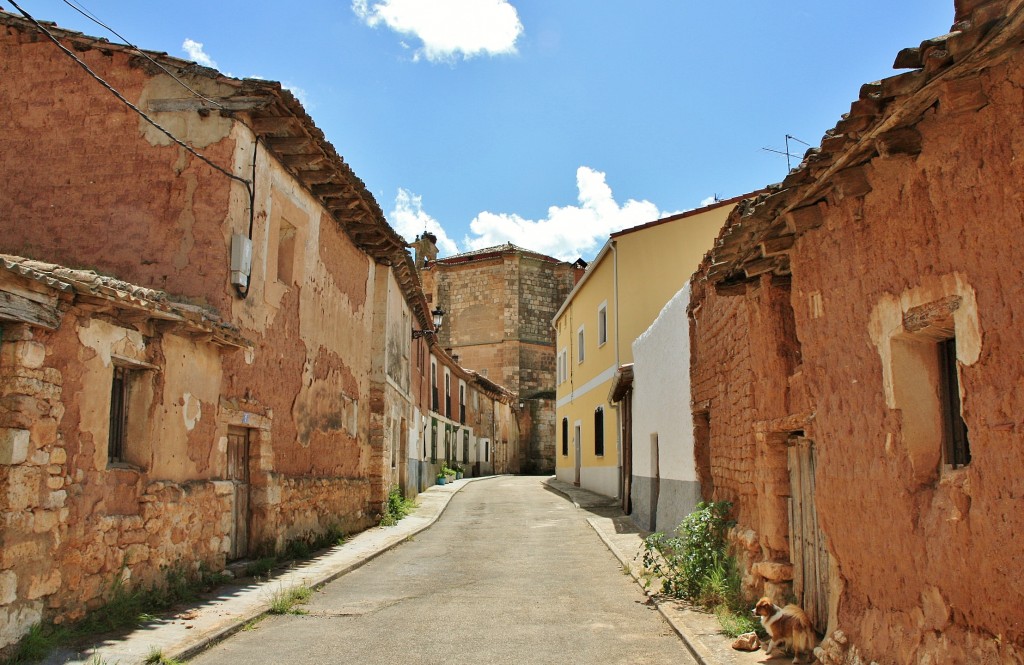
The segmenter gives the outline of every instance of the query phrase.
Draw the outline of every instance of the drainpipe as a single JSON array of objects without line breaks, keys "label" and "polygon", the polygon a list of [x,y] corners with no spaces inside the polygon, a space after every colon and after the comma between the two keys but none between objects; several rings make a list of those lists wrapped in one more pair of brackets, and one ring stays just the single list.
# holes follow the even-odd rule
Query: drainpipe
[{"label": "drainpipe", "polygon": [[[614,315],[615,351],[615,364],[616,372],[621,365],[620,352],[621,340],[619,330],[619,287],[617,253],[617,241],[613,239],[610,242],[613,259],[613,293]],[[625,497],[621,497],[623,486],[623,469],[622,412],[618,403],[609,405],[615,410],[616,418],[616,441],[618,466],[617,471],[618,478],[617,489],[620,501]]]}]

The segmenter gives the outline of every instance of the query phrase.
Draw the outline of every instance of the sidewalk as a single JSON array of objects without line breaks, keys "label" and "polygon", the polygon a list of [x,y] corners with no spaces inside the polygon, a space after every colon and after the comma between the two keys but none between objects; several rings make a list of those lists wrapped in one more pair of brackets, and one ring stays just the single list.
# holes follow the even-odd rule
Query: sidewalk
[{"label": "sidewalk", "polygon": [[218,588],[215,595],[180,610],[173,617],[162,619],[138,628],[127,635],[97,643],[82,652],[56,651],[43,662],[54,665],[76,664],[85,665],[140,665],[156,650],[166,657],[183,660],[195,655],[214,643],[243,628],[245,624],[266,613],[275,594],[297,586],[320,586],[357,568],[429,527],[440,517],[454,494],[467,484],[481,478],[472,478],[430,488],[417,496],[417,510],[391,527],[374,527],[352,537],[343,545],[329,549],[309,561],[294,566],[268,580],[244,585],[226,585]]},{"label": "sidewalk", "polygon": [[[648,603],[655,605],[701,665],[746,665],[791,663],[791,658],[780,656],[769,658],[763,651],[741,652],[731,648],[732,639],[722,633],[717,619],[714,615],[692,609],[677,600],[651,598]],[[642,588],[639,572],[642,564],[637,555],[646,532],[641,532],[629,517],[622,515],[618,500],[597,494],[552,477],[544,481],[548,488],[568,498],[578,508],[593,514],[587,521],[612,553]]]}]

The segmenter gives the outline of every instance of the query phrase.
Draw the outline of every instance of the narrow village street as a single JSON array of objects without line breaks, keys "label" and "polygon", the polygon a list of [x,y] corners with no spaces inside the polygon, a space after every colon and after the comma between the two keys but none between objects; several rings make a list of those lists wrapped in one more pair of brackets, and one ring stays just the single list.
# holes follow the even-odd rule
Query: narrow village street
[{"label": "narrow village street", "polygon": [[355,571],[325,586],[305,605],[306,615],[268,616],[252,630],[244,630],[190,662],[202,665],[237,663],[392,663],[399,659],[423,664],[460,662],[509,663],[694,663],[685,647],[659,613],[644,604],[644,596],[585,520],[588,514],[546,488],[539,477],[502,477],[471,483],[455,496],[436,525]]}]

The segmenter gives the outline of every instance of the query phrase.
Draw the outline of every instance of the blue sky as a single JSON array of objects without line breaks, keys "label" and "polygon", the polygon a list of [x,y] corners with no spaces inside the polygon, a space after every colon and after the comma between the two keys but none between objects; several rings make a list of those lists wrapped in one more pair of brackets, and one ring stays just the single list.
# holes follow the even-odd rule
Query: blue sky
[{"label": "blue sky", "polygon": [[[439,235],[442,255],[508,242],[566,259],[592,258],[611,232],[699,206],[715,195],[726,199],[783,179],[786,159],[761,148],[782,149],[787,133],[815,146],[857,97],[860,84],[895,74],[890,65],[899,49],[947,32],[953,20],[953,3],[948,0],[794,0],[782,3],[742,0],[695,3],[673,0],[305,0],[288,3],[193,0],[159,3],[136,0],[74,0],[138,46],[200,61],[237,77],[257,76],[281,81],[297,93],[320,128],[373,193],[392,224],[410,240],[426,227]],[[17,0],[34,17],[97,36],[115,38],[59,0]]]}]

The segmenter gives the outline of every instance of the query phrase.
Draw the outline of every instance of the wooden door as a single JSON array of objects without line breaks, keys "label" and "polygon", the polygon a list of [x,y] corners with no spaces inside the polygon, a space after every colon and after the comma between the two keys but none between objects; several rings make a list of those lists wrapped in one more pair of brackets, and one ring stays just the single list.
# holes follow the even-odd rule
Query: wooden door
[{"label": "wooden door", "polygon": [[829,558],[825,536],[820,527],[815,505],[815,450],[812,440],[797,436],[789,439],[788,460],[791,488],[789,503],[790,558],[794,566],[794,592],[798,602],[805,611],[818,633],[824,633],[828,623],[828,594]]},{"label": "wooden door", "polygon": [[227,477],[234,485],[233,511],[230,538],[231,543],[228,557],[230,561],[244,558],[248,553],[250,476],[249,477],[250,448],[249,429],[232,427],[228,431],[227,461]]}]

